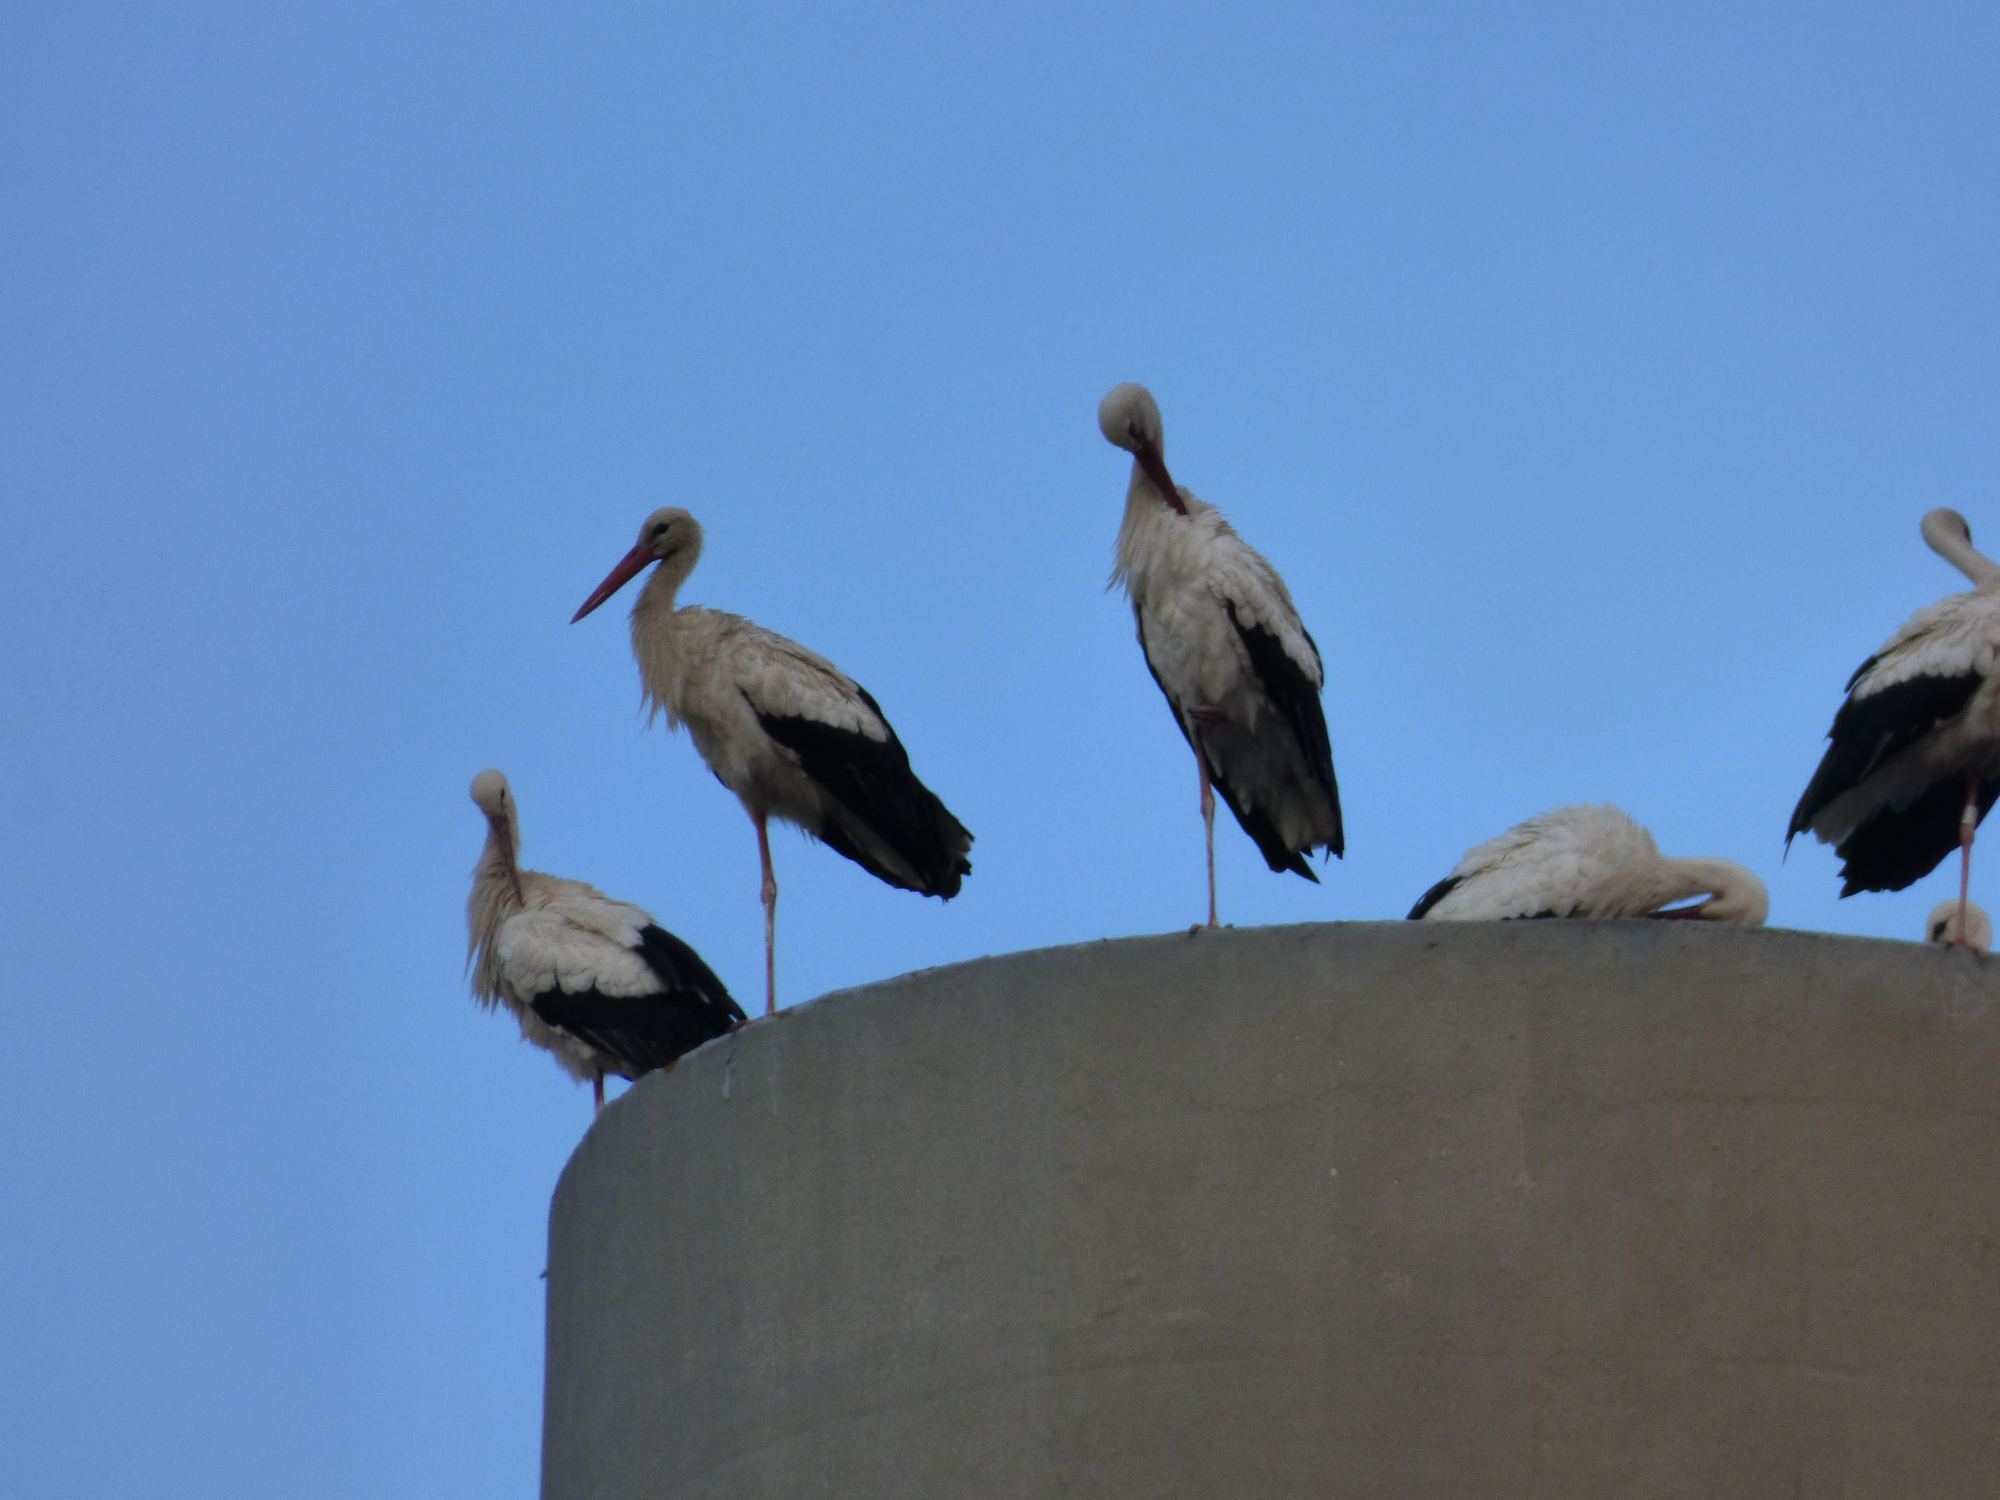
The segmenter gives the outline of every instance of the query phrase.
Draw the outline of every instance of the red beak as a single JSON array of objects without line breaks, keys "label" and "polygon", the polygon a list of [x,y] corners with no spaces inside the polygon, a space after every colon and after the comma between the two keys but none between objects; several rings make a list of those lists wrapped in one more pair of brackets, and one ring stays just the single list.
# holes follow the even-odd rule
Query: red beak
[{"label": "red beak", "polygon": [[1187,515],[1187,510],[1156,446],[1149,441],[1142,444],[1135,452],[1135,456],[1142,469],[1161,492],[1166,500],[1178,514]]},{"label": "red beak", "polygon": [[648,548],[642,544],[634,547],[613,569],[573,616],[571,623],[576,623],[599,607],[647,566],[656,560]]}]

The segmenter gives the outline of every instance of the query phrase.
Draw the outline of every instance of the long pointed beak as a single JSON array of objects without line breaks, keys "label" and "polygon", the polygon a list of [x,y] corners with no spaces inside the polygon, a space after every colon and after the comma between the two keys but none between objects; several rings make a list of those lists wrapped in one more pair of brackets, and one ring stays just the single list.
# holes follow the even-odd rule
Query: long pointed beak
[{"label": "long pointed beak", "polygon": [[525,897],[519,875],[518,856],[510,824],[505,817],[489,819],[501,850],[506,866],[509,882],[517,901],[525,906]]},{"label": "long pointed beak", "polygon": [[1651,912],[1647,914],[1650,918],[1660,920],[1698,920],[1704,918],[1704,910],[1709,903],[1705,900],[1695,905]]},{"label": "long pointed beak", "polygon": [[1142,443],[1134,454],[1142,469],[1152,481],[1175,511],[1183,516],[1187,514],[1186,508],[1179,496],[1177,487],[1172,479],[1159,450],[1151,441]]},{"label": "long pointed beak", "polygon": [[634,547],[613,569],[583,604],[572,618],[572,623],[576,623],[599,607],[655,559],[651,551],[642,544]]}]

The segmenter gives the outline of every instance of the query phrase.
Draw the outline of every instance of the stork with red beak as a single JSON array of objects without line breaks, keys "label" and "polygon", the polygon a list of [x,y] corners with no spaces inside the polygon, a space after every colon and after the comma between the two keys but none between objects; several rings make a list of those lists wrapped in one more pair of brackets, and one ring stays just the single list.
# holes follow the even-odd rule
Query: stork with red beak
[{"label": "stork with red beak", "polygon": [[1125,583],[1143,655],[1197,761],[1207,854],[1208,926],[1217,924],[1214,865],[1214,791],[1220,794],[1273,871],[1288,871],[1318,881],[1304,857],[1316,851],[1342,856],[1344,839],[1339,795],[1320,696],[1325,675],[1318,648],[1302,623],[1284,581],[1268,561],[1239,537],[1220,511],[1176,485],[1165,464],[1163,429],[1158,406],[1144,386],[1124,383],[1105,395],[1097,415],[1105,439],[1134,455],[1112,581]]},{"label": "stork with red beak", "polygon": [[697,606],[676,607],[677,594],[701,555],[703,530],[686,509],[662,508],[646,518],[636,543],[578,610],[572,621],[581,621],[647,568],[654,568],[631,612],[629,631],[649,711],[665,713],[670,729],[686,728],[711,771],[741,802],[756,828],[761,865],[766,947],[766,1014],[775,1009],[775,918],[777,890],[766,825],[772,816],[790,822],[892,886],[945,900],[959,894],[973,837],[911,769],[906,751],[873,697],[826,659],[739,616]]}]

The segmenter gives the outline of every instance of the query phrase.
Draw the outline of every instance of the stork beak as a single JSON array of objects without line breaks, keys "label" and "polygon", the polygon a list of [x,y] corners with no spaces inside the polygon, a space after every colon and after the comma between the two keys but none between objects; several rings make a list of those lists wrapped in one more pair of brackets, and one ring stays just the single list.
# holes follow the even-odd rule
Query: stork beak
[{"label": "stork beak", "polygon": [[656,560],[650,550],[642,544],[634,547],[614,568],[572,617],[572,623],[576,623],[599,607],[648,565]]},{"label": "stork beak", "polygon": [[1703,919],[1708,902],[1704,901],[1693,906],[1682,907],[1648,913],[1649,918],[1660,920],[1694,920]]},{"label": "stork beak", "polygon": [[1156,445],[1149,441],[1141,444],[1135,452],[1135,457],[1143,470],[1161,492],[1168,504],[1179,514],[1187,515],[1186,508],[1179,496],[1177,488]]},{"label": "stork beak", "polygon": [[518,855],[509,821],[504,817],[488,819],[500,846],[507,870],[509,882],[517,901],[525,905],[525,898],[519,876]]}]

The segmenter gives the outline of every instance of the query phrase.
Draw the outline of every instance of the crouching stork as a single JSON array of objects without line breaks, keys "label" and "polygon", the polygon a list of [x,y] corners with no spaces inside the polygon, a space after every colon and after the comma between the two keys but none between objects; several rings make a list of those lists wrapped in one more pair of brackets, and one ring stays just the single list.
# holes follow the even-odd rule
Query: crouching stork
[{"label": "crouching stork", "polygon": [[474,779],[470,794],[489,822],[468,905],[472,993],[486,1006],[503,1005],[516,1017],[525,1038],[549,1051],[572,1077],[592,1082],[596,1107],[603,1108],[603,1080],[608,1074],[635,1080],[743,1023],[745,1014],[695,951],[636,906],[610,899],[587,884],[518,867],[519,821],[508,781],[499,771],[488,769]]},{"label": "crouching stork", "polygon": [[[1412,920],[1496,920],[1530,918],[1598,918],[1654,917],[1722,921],[1761,927],[1768,915],[1768,895],[1756,874],[1727,859],[1663,857],[1650,833],[1621,809],[1606,804],[1561,807],[1528,820],[1469,851],[1451,873],[1422,896],[1407,916]],[[1708,898],[1691,906],[1675,906],[1697,895]]]}]

